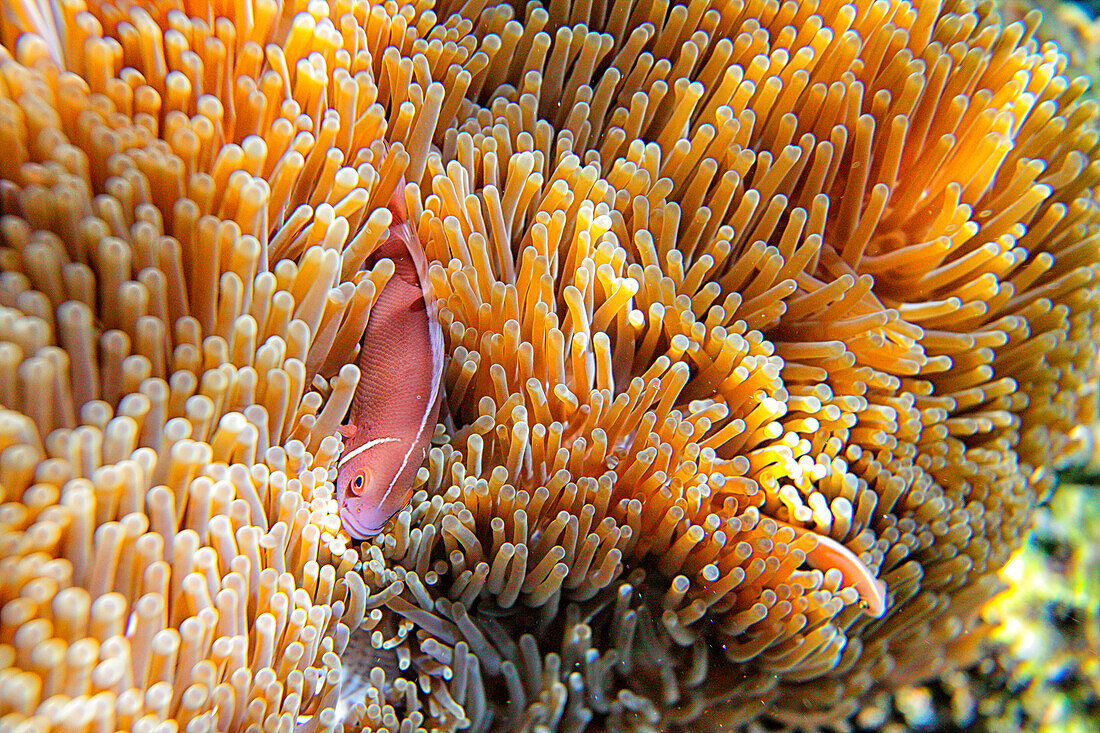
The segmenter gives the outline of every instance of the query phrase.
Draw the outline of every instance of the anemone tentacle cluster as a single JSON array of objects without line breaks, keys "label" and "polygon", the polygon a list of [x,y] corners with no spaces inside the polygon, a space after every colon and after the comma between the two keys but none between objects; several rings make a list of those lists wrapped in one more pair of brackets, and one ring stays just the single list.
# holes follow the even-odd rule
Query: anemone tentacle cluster
[{"label": "anemone tentacle cluster", "polygon": [[[1032,41],[1039,14],[1005,25],[989,0],[697,0],[675,3],[460,2],[13,0],[0,11],[0,724],[16,730],[254,731],[809,730],[842,724],[864,701],[971,660],[984,631],[978,612],[999,587],[998,572],[1027,533],[1033,507],[1053,482],[1048,466],[1073,449],[1072,427],[1094,420],[1100,279],[1097,110],[1055,46]],[[408,214],[426,251],[447,347],[444,410],[412,500],[372,542],[354,544],[342,533],[333,496],[338,433],[360,376],[353,362],[373,302],[394,266],[373,256],[393,220],[385,205],[403,179]]]}]

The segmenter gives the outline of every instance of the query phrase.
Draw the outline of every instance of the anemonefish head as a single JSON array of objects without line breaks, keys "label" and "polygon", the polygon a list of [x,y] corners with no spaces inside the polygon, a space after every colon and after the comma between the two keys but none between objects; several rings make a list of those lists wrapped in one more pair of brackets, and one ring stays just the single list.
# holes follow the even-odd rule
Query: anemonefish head
[{"label": "anemonefish head", "polygon": [[389,470],[387,451],[379,449],[398,440],[382,438],[374,440],[345,452],[338,463],[336,483],[336,495],[341,523],[348,535],[357,540],[368,539],[379,533],[393,515],[408,503],[408,491],[395,491],[394,481],[398,477]]}]

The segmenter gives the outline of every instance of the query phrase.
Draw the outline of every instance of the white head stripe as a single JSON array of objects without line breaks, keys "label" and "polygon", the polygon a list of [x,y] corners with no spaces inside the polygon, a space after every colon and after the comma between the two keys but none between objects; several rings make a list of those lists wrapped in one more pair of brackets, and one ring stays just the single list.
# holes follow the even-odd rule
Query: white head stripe
[{"label": "white head stripe", "polygon": [[388,437],[386,438],[379,438],[369,441],[358,447],[342,455],[337,464],[337,468],[340,468],[349,461],[357,456],[364,451],[377,445],[392,442],[401,442],[396,438]]}]

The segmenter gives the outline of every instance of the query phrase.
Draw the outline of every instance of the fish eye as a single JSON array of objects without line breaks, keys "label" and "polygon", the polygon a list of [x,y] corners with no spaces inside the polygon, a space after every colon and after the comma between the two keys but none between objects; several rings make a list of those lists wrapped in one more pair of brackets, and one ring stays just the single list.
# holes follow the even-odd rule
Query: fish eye
[{"label": "fish eye", "polygon": [[366,479],[366,471],[359,471],[351,481],[349,487],[349,491],[353,494],[357,496],[361,494],[364,488]]}]

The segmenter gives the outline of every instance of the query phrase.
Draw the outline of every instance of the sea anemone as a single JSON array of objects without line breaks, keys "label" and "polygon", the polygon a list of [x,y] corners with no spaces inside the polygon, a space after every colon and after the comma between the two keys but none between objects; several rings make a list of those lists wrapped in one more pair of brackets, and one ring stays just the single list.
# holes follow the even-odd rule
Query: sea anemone
[{"label": "sea anemone", "polygon": [[[841,724],[866,700],[972,660],[984,631],[979,613],[1053,479],[1047,466],[1072,449],[1071,427],[1096,418],[1098,264],[1096,110],[1054,46],[1033,42],[1037,13],[1004,27],[991,2],[701,0],[684,5],[305,2],[16,2],[0,18],[0,433],[0,725],[30,730],[627,730],[808,729]],[[360,375],[352,362],[374,300],[394,266],[372,256],[393,219],[385,205],[402,180],[409,219],[425,249],[447,349],[442,416],[410,504],[368,543],[343,536],[333,495],[340,426]]]}]

